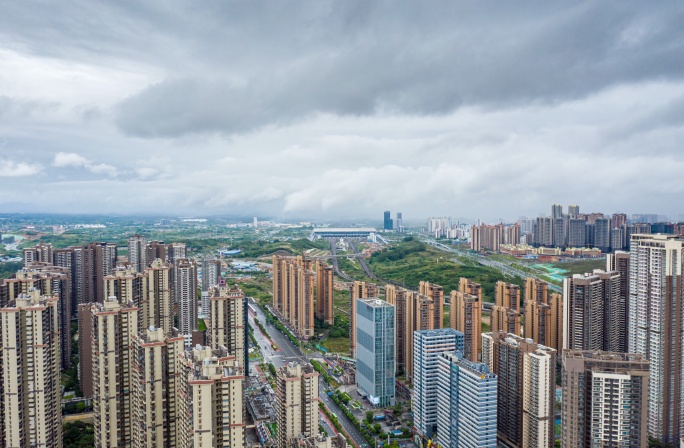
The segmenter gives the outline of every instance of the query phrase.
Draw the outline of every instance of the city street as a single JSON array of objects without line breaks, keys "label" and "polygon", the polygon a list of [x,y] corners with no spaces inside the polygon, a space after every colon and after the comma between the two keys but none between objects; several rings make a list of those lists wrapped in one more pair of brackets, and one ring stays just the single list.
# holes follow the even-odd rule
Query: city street
[{"label": "city street", "polygon": [[[263,355],[265,363],[272,363],[277,368],[282,366],[292,361],[299,362],[308,362],[307,358],[298,347],[294,346],[290,340],[282,333],[274,327],[267,324],[265,316],[259,307],[255,306],[257,315],[253,316],[250,310],[249,321],[254,329],[254,333]],[[329,410],[336,415],[339,422],[357,447],[366,447],[367,443],[357,428],[353,425],[342,411],[326,393],[326,385],[321,376],[319,384],[319,397]],[[253,320],[254,316],[263,324],[273,341],[277,346],[279,350],[274,351],[271,346],[269,341],[262,333]]]}]

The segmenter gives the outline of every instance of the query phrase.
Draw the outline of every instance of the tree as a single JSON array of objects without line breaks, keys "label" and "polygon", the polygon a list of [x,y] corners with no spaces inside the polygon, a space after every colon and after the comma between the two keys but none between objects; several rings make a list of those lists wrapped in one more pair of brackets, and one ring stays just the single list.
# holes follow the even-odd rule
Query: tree
[{"label": "tree", "polygon": [[374,425],[373,423],[373,429],[376,434],[380,434],[381,430],[381,425],[379,423],[375,423]]},{"label": "tree", "polygon": [[367,411],[365,420],[369,425],[372,424],[373,420],[373,412],[371,411]]}]

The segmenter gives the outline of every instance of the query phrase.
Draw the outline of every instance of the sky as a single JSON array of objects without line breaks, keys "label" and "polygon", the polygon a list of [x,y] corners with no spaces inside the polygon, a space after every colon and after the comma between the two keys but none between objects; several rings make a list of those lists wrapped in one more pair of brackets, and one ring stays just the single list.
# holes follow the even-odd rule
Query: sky
[{"label": "sky", "polygon": [[383,210],[402,211],[406,220],[445,215],[493,222],[550,213],[551,203],[578,204],[583,212],[659,213],[675,217],[684,212],[684,7],[681,2],[580,2],[324,1],[112,1],[0,1],[0,212],[92,213],[193,215],[252,214],[261,216],[327,218],[382,218]]}]

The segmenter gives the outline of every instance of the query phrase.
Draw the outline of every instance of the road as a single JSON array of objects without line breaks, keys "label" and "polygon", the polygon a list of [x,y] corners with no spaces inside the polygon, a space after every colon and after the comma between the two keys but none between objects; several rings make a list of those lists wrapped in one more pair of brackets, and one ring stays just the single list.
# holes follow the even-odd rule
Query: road
[{"label": "road", "polygon": [[391,280],[383,279],[379,277],[373,273],[365,259],[362,255],[358,249],[354,240],[348,240],[348,243],[353,252],[358,256],[358,260],[360,265],[366,276],[375,280],[381,283],[389,284],[404,288],[408,288],[402,283]]},{"label": "road", "polygon": [[[252,315],[251,309],[249,315],[249,320],[254,329],[254,334],[261,349],[264,358],[264,362],[271,363],[277,368],[283,366],[292,361],[303,363],[308,362],[307,356],[297,347],[282,333],[274,327],[267,323],[265,316],[259,307],[255,305],[256,311],[256,316]],[[336,414],[341,425],[349,435],[356,446],[361,447],[367,446],[367,443],[361,434],[358,430],[341,410],[326,393],[326,385],[321,376],[319,386],[319,397],[326,405],[331,412]],[[277,344],[278,350],[273,350],[268,339],[262,333],[253,321],[254,316],[259,319],[264,326],[272,340]],[[257,371],[254,369],[249,369],[253,372]]]},{"label": "road", "polygon": [[353,279],[347,275],[341,272],[337,258],[336,247],[336,239],[331,238],[329,240],[331,255],[331,261],[335,274],[341,278],[347,281],[353,281]]}]

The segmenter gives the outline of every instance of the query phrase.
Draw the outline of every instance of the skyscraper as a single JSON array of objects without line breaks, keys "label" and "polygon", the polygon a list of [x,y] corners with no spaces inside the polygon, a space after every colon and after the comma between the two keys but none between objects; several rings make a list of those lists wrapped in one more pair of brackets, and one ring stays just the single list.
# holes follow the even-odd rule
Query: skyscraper
[{"label": "skyscraper", "polygon": [[386,301],[395,307],[395,313],[396,323],[395,327],[396,333],[396,337],[395,348],[397,375],[404,375],[406,372],[406,363],[405,359],[406,353],[406,346],[407,328],[407,324],[408,311],[407,313],[409,291],[389,284],[385,286],[385,293]]},{"label": "skyscraper", "polygon": [[197,274],[196,265],[193,260],[185,259],[177,259],[174,268],[174,285],[175,299],[178,309],[178,324],[180,332],[186,339],[186,346],[190,346],[192,342],[192,332],[197,329],[198,302],[197,291]]},{"label": "skyscraper", "polygon": [[568,247],[575,248],[581,247],[585,247],[586,243],[586,224],[585,220],[581,219],[573,219],[568,220]]},{"label": "skyscraper", "polygon": [[393,221],[391,217],[391,212],[389,211],[385,211],[384,214],[383,229],[387,231],[388,230],[393,230]]},{"label": "skyscraper", "polygon": [[357,299],[356,310],[357,341],[356,356],[356,381],[360,389],[366,393],[370,402],[375,405],[385,406],[394,405],[395,397],[395,374],[396,370],[395,357],[395,307],[385,301],[377,299]]},{"label": "skyscraper", "polygon": [[132,431],[131,374],[133,366],[133,354],[132,350],[133,338],[138,332],[138,310],[133,303],[120,304],[114,296],[102,303],[91,304],[92,325],[91,340],[93,367],[93,414],[96,447],[128,446],[132,444]]},{"label": "skyscraper", "polygon": [[178,445],[177,425],[178,411],[178,399],[177,388],[178,382],[177,359],[184,349],[184,337],[172,334],[165,333],[163,329],[151,326],[132,336],[131,354],[132,358],[131,381],[131,419],[132,447],[164,448]]},{"label": "skyscraper", "polygon": [[[186,350],[179,354],[177,368],[179,376],[177,390],[178,408],[176,424],[179,448],[203,447],[234,447],[239,448],[245,446],[245,426],[243,412],[243,393],[244,369],[238,366],[235,357],[229,355],[223,346],[215,349],[199,346],[190,350]],[[279,425],[280,431],[285,432],[287,427]]]},{"label": "skyscraper", "polygon": [[206,291],[210,288],[218,284],[221,273],[221,260],[212,258],[204,258],[202,261],[202,282],[201,280],[202,291]]},{"label": "skyscraper", "polygon": [[538,344],[553,348],[560,354],[563,348],[563,300],[561,295],[556,293],[549,293],[548,288],[548,283],[534,278],[527,278],[525,285],[525,310],[524,337],[531,339]]},{"label": "skyscraper", "polygon": [[353,359],[356,355],[357,328],[356,321],[356,307],[358,298],[370,298],[377,297],[377,286],[373,284],[360,281],[353,281],[350,291],[350,355]]},{"label": "skyscraper", "polygon": [[401,212],[397,212],[396,215],[395,227],[396,231],[400,233],[404,232],[403,218]]},{"label": "skyscraper", "polygon": [[500,281],[496,282],[495,297],[495,304],[492,309],[491,326],[492,332],[502,331],[516,335],[520,335],[521,326],[520,311],[520,287],[516,285]]},{"label": "skyscraper", "polygon": [[314,371],[312,365],[291,363],[276,370],[276,406],[277,424],[279,429],[277,444],[278,448],[288,448],[292,439],[301,436],[312,437],[318,433],[318,408],[319,392],[318,373]]},{"label": "skyscraper", "polygon": [[287,320],[299,337],[306,338],[313,336],[314,329],[315,293],[315,274],[312,269],[314,264],[310,258],[300,256],[292,257],[273,256],[273,302],[274,308],[283,318]]},{"label": "skyscraper", "polygon": [[53,248],[51,243],[37,243],[34,247],[30,248],[23,248],[23,257],[24,267],[30,264],[37,262],[52,264],[53,262]]},{"label": "skyscraper", "polygon": [[623,344],[625,337],[625,329],[624,319],[625,303],[620,301],[620,277],[617,271],[607,272],[595,269],[593,274],[576,274],[571,277],[564,279],[564,287],[563,308],[564,348],[579,350],[594,350],[617,351]]},{"label": "skyscraper", "polygon": [[610,252],[611,250],[610,238],[611,222],[610,218],[597,218],[595,221],[595,227],[594,246],[598,248],[603,252]]},{"label": "skyscraper", "polygon": [[551,216],[553,220],[555,220],[563,217],[563,206],[559,204],[553,204],[552,207],[552,211]]},{"label": "skyscraper", "polygon": [[334,311],[333,307],[334,285],[334,276],[333,268],[320,260],[315,261],[316,283],[315,299],[316,305],[316,317],[325,323],[330,325],[334,324]]},{"label": "skyscraper", "polygon": [[472,448],[495,448],[497,444],[497,378],[495,374],[491,373],[485,364],[470,361],[462,357],[461,352],[441,353],[438,359],[438,422],[437,445],[445,447]]},{"label": "skyscraper", "polygon": [[650,370],[648,404],[648,433],[664,443],[675,444],[684,434],[684,391],[682,387],[683,378],[682,337],[684,332],[683,305],[684,238],[673,235],[651,234],[634,234],[631,239],[630,259],[629,316],[628,324],[629,352],[642,354],[649,363]]},{"label": "skyscraper", "polygon": [[427,296],[412,291],[408,291],[406,295],[406,312],[405,319],[406,327],[404,333],[404,349],[405,374],[408,381],[412,382],[414,377],[414,342],[413,337],[414,331],[423,330],[431,330],[441,328],[439,327],[435,328],[435,320],[434,301]]},{"label": "skyscraper", "polygon": [[649,364],[643,355],[596,351],[567,350],[562,355],[563,370],[562,428],[561,447],[647,447],[647,415]]},{"label": "skyscraper", "polygon": [[62,432],[59,331],[58,322],[58,298],[54,296],[42,296],[39,290],[34,288],[22,293],[0,310],[0,348],[1,352],[0,365],[0,445],[10,447],[29,447],[33,446],[54,447],[62,447]]},{"label": "skyscraper", "polygon": [[451,305],[450,316],[450,327],[464,333],[464,357],[473,361],[479,361],[481,354],[481,321],[482,289],[481,285],[473,282],[469,279],[461,278],[459,284],[459,291],[452,291],[450,301]]},{"label": "skyscraper", "polygon": [[618,352],[627,352],[628,348],[628,334],[627,327],[629,315],[629,301],[630,267],[630,252],[616,251],[614,253],[606,255],[607,264],[606,269],[607,272],[616,271],[620,274],[620,284],[619,301],[624,304],[624,317],[619,317],[618,322],[623,322],[622,326],[626,328],[623,341],[619,347]]},{"label": "skyscraper", "polygon": [[210,312],[207,327],[207,342],[210,347],[225,347],[230,355],[235,357],[238,366],[244,368],[248,367],[246,355],[245,295],[236,284],[230,288],[223,283],[212,287],[208,290],[210,305]]},{"label": "skyscraper", "polygon": [[438,416],[437,402],[438,390],[438,359],[440,354],[463,350],[464,334],[451,328],[445,329],[415,331],[413,334],[414,344],[414,385],[412,407],[413,405],[414,424],[420,434],[424,437],[431,439],[437,430]]},{"label": "skyscraper", "polygon": [[580,213],[580,207],[577,205],[569,205],[568,208],[568,214],[570,217],[571,218],[577,218],[577,217]]},{"label": "skyscraper", "polygon": [[136,234],[130,237],[128,241],[128,264],[135,272],[142,273],[147,266],[148,261],[147,258],[147,244],[144,236]]},{"label": "skyscraper", "polygon": [[422,280],[419,284],[419,293],[426,296],[432,300],[434,309],[433,312],[433,322],[432,328],[437,329],[444,327],[443,321],[444,315],[444,291],[442,286]]},{"label": "skyscraper", "polygon": [[498,376],[498,435],[503,447],[539,447],[552,448],[554,441],[554,418],[556,359],[557,353],[554,349],[536,344],[529,339],[524,339],[516,335],[500,332],[483,333],[483,362],[487,364],[490,370]]}]

